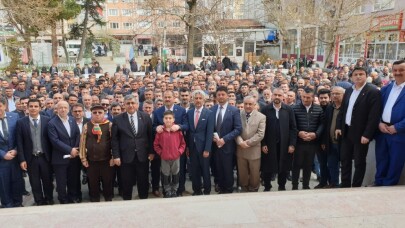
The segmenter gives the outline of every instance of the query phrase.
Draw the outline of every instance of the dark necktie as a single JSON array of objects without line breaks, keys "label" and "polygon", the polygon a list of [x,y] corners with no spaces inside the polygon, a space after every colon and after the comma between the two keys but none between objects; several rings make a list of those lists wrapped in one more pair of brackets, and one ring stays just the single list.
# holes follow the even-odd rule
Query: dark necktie
[{"label": "dark necktie", "polygon": [[1,121],[2,123],[3,137],[5,140],[8,140],[8,135],[9,137],[8,130],[6,124],[5,118],[2,118]]},{"label": "dark necktie", "polygon": [[222,123],[222,114],[223,106],[220,106],[220,108],[217,119],[216,128],[218,132],[220,131]]},{"label": "dark necktie", "polygon": [[248,124],[249,119],[251,114],[249,113],[246,114],[246,120]]},{"label": "dark necktie", "polygon": [[130,119],[131,121],[130,122],[132,131],[135,136],[136,136],[137,133],[136,130],[133,118],[135,117],[132,115],[130,115]]},{"label": "dark necktie", "polygon": [[36,129],[38,126],[37,119],[33,119],[34,124],[33,125]]}]

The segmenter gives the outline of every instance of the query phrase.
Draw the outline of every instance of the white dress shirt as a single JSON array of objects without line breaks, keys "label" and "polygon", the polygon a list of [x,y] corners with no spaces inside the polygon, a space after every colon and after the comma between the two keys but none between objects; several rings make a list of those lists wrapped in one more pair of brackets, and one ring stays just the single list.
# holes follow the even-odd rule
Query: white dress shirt
[{"label": "white dress shirt", "polygon": [[82,133],[83,125],[83,119],[82,117],[80,122],[78,122],[76,121],[77,126],[78,125],[80,131],[80,135]]},{"label": "white dress shirt", "polygon": [[396,82],[394,82],[386,103],[384,109],[382,117],[382,120],[387,123],[391,123],[391,119],[392,109],[396,101],[403,89],[405,85],[405,82],[399,85],[398,86]]},{"label": "white dress shirt", "polygon": [[[2,121],[0,121],[0,131],[2,136],[4,136],[3,131]],[[5,117],[3,117],[5,121],[6,128],[8,129],[7,123],[8,125],[7,121],[7,117],[5,113],[4,116]]]},{"label": "white dress shirt", "polygon": [[69,122],[69,118],[68,116],[66,120],[65,120],[59,116],[59,117],[63,124],[65,128],[68,133],[69,137],[71,137],[71,130]]},{"label": "white dress shirt", "polygon": [[10,112],[14,112],[12,111],[16,110],[16,106],[15,104],[14,97],[10,98],[12,99],[7,99],[8,103],[8,111]]},{"label": "white dress shirt", "polygon": [[273,108],[275,109],[276,113],[276,118],[279,119],[279,112],[281,108],[281,105],[280,108],[277,108],[273,103]]},{"label": "white dress shirt", "polygon": [[[34,118],[30,116],[29,115],[29,119],[32,125],[34,126],[34,120],[33,122]],[[37,123],[39,127],[40,125],[40,115],[38,115],[37,118],[34,119],[37,119]]]},{"label": "white dress shirt", "polygon": [[[222,121],[224,120],[224,116],[228,105],[228,102],[223,105],[221,106],[223,107],[221,115],[222,115]],[[218,104],[218,107],[216,115],[216,122],[214,123],[218,123],[217,122],[218,115],[221,109],[220,108],[221,105]]]},{"label": "white dress shirt", "polygon": [[349,126],[351,126],[351,121],[353,109],[355,103],[357,99],[360,94],[361,91],[367,83],[365,83],[361,88],[357,89],[356,89],[354,84],[353,86],[353,91],[350,97],[348,106],[345,118],[345,123]]},{"label": "white dress shirt", "polygon": [[132,116],[136,132],[138,133],[138,121],[137,112],[135,112],[132,114],[127,113],[128,115],[128,117],[131,124],[131,116]]}]

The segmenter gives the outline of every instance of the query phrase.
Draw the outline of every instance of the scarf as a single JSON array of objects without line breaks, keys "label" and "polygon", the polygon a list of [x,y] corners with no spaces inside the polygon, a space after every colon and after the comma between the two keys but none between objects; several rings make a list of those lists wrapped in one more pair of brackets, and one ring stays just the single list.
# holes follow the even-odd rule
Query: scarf
[{"label": "scarf", "polygon": [[97,143],[100,143],[102,134],[102,131],[100,125],[108,124],[110,123],[108,119],[104,119],[103,122],[99,123],[95,123],[92,121],[91,121],[93,125],[92,132],[95,136],[96,134],[98,138],[97,139]]}]

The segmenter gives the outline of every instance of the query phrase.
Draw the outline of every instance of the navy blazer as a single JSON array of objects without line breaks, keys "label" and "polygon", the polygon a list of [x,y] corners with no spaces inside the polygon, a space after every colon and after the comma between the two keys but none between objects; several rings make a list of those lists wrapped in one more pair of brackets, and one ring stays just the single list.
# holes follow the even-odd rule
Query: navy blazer
[{"label": "navy blazer", "polygon": [[80,131],[78,126],[73,117],[68,116],[68,119],[70,127],[70,137],[61,120],[58,116],[56,116],[50,120],[48,124],[48,133],[49,139],[52,145],[52,164],[60,165],[65,164],[69,164],[69,159],[64,159],[63,156],[66,155],[70,155],[72,148],[79,147],[80,137]]},{"label": "navy blazer", "polygon": [[[405,89],[403,89],[395,102],[395,103],[392,109],[390,122],[393,124],[397,132],[397,133],[391,136],[393,141],[399,142],[403,142],[405,138]],[[383,111],[388,99],[390,93],[392,89],[395,82],[395,81],[381,89],[382,101],[383,105],[382,106],[382,111]]]},{"label": "navy blazer", "polygon": [[[175,124],[179,125],[181,130],[182,131],[186,131],[188,130],[187,127],[186,121],[187,123],[186,110],[182,107],[174,104],[173,111],[175,115]],[[165,106],[162,106],[154,111],[153,114],[153,129],[154,133],[156,131],[156,127],[160,125],[164,125],[163,119],[163,115],[165,111]]]},{"label": "navy blazer", "polygon": [[10,112],[6,112],[7,121],[9,137],[8,135],[8,142],[4,139],[2,134],[0,134],[0,167],[2,167],[10,165],[13,161],[17,160],[18,159],[6,160],[5,161],[4,157],[9,150],[16,149],[16,142],[15,133],[17,121],[19,118],[17,113]]},{"label": "navy blazer", "polygon": [[[22,118],[17,121],[16,133],[17,145],[17,152],[20,163],[25,161],[29,164],[34,156],[32,156],[33,150],[33,144],[30,127],[30,121],[28,115],[27,117]],[[42,152],[44,153],[46,160],[50,162],[51,160],[50,144],[48,134],[48,124],[51,118],[41,115],[39,124],[41,129],[41,140]]]},{"label": "navy blazer", "polygon": [[[218,133],[219,137],[224,139],[225,143],[225,144],[221,149],[226,153],[233,153],[236,151],[236,147],[235,138],[239,135],[241,134],[242,128],[240,113],[239,109],[228,104],[226,109],[224,115],[220,131],[221,132],[217,132],[216,128],[214,131]],[[216,116],[219,105],[218,107],[218,104],[211,108],[212,113],[210,114],[214,117],[212,117],[214,120],[214,125],[216,125]],[[213,148],[217,148],[216,143]]]},{"label": "navy blazer", "polygon": [[203,108],[200,115],[199,120],[195,128],[194,118],[195,108],[191,108],[187,113],[187,120],[188,130],[186,136],[186,141],[189,148],[194,148],[190,146],[194,143],[198,153],[202,153],[205,151],[211,152],[213,135],[214,129],[214,120],[210,110]]}]

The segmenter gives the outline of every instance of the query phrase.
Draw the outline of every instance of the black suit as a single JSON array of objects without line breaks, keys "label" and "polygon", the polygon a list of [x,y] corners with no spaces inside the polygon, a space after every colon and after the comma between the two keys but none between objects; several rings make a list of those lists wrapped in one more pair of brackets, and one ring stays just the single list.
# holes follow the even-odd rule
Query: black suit
[{"label": "black suit", "polygon": [[70,128],[70,137],[59,116],[56,116],[50,120],[48,124],[48,133],[49,139],[52,145],[52,156],[51,162],[53,166],[55,174],[58,194],[58,199],[62,204],[75,201],[81,201],[82,197],[81,195],[80,174],[80,170],[81,164],[79,156],[72,158],[63,159],[63,155],[70,155],[72,148],[79,147],[80,137],[80,131],[73,117],[68,116],[68,120]]},{"label": "black suit", "polygon": [[[350,98],[353,92],[353,88],[350,88],[345,91],[342,104],[341,109],[337,118],[337,125],[336,129],[342,130],[341,159],[342,167],[341,176],[341,187],[360,187],[364,178],[366,167],[366,159],[369,143],[365,144],[361,144],[361,137],[363,136],[371,141],[373,138],[379,123],[381,115],[381,98],[380,91],[371,84],[367,83],[360,92],[354,104],[352,113],[350,126],[346,124],[346,116],[348,109]],[[355,171],[352,183],[352,161],[353,157],[355,162]]]},{"label": "black suit", "polygon": [[114,159],[121,158],[121,175],[123,199],[126,200],[132,200],[133,179],[134,181],[133,175],[135,175],[136,179],[139,197],[141,199],[146,199],[148,196],[149,181],[148,180],[148,172],[149,164],[148,155],[153,154],[152,145],[152,122],[149,115],[138,110],[137,114],[138,122],[138,128],[135,136],[132,131],[128,113],[123,113],[117,116],[113,119],[112,132],[112,151]]},{"label": "black suit", "polygon": [[18,120],[16,128],[17,152],[20,163],[25,161],[27,164],[27,170],[35,202],[39,205],[45,204],[53,200],[53,195],[52,172],[50,161],[51,159],[51,151],[48,135],[48,123],[50,119],[48,117],[41,115],[40,117],[39,126],[41,130],[41,145],[43,154],[34,156],[32,136],[30,128],[30,120],[28,116]]}]

